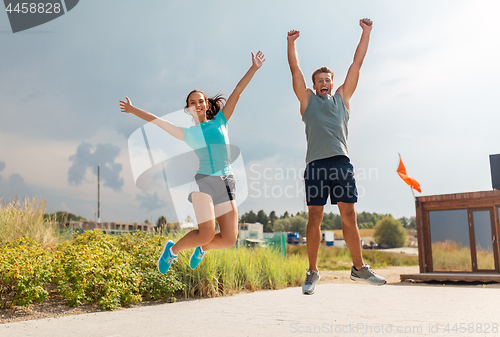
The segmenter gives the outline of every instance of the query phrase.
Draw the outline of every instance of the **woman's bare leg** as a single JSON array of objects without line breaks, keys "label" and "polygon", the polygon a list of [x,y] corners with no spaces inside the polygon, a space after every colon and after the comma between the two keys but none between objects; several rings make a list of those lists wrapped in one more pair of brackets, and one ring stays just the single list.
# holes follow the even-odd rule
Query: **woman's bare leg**
[{"label": "woman's bare leg", "polygon": [[198,229],[189,232],[176,243],[172,248],[172,252],[176,255],[181,251],[193,248],[207,244],[214,238],[215,232],[215,212],[212,198],[208,194],[200,192],[193,192],[191,196],[196,217],[198,224]]},{"label": "woman's bare leg", "polygon": [[219,250],[232,247],[236,243],[238,235],[238,214],[235,202],[236,201],[232,200],[216,205],[215,209],[216,218],[220,228],[220,232],[216,234],[210,242],[203,245],[202,248],[204,251],[211,250]]}]

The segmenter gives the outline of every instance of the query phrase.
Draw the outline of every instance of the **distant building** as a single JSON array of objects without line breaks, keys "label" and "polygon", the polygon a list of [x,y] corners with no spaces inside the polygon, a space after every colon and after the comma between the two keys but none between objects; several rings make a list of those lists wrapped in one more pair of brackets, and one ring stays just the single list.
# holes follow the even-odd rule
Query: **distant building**
[{"label": "distant building", "polygon": [[263,224],[256,222],[258,223],[247,223],[239,224],[238,245],[245,246],[263,245],[265,243],[264,236],[263,228]]},{"label": "distant building", "polygon": [[299,232],[286,232],[285,231],[287,244],[292,245],[298,245],[302,244],[301,238]]},{"label": "distant building", "polygon": [[183,230],[189,230],[196,229],[198,228],[197,224],[196,224],[192,222],[180,222],[179,225],[180,229]]},{"label": "distant building", "polygon": [[179,221],[179,226],[181,230],[189,230],[196,229],[198,228],[197,224],[195,224],[190,216],[188,215],[185,220],[186,221],[180,222]]},{"label": "distant building", "polygon": [[408,237],[408,239],[407,246],[412,247],[418,247],[418,238],[416,229],[408,229],[406,230]]},{"label": "distant building", "polygon": [[[321,239],[321,243],[327,246],[333,246],[341,248],[346,246],[343,236],[342,230],[325,230],[321,231],[322,236]],[[373,229],[360,229],[361,245],[363,245],[363,242],[369,242],[373,240]]]},{"label": "distant building", "polygon": [[124,232],[142,231],[147,232],[153,232],[156,227],[150,224],[126,223],[105,222],[99,223],[92,221],[69,221],[67,222],[59,222],[58,224],[59,228],[63,229],[76,230],[100,230],[109,234],[116,234]]},{"label": "distant building", "polygon": [[333,230],[322,230],[321,233],[321,243],[326,245],[327,246],[334,246],[335,234]]}]

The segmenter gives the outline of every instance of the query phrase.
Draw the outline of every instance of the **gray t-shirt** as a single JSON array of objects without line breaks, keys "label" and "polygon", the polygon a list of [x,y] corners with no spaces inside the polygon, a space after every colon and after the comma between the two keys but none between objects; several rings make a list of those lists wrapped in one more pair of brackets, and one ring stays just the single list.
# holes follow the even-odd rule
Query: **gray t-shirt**
[{"label": "gray t-shirt", "polygon": [[334,96],[326,95],[320,98],[314,93],[312,93],[307,108],[303,114],[302,119],[305,124],[305,128],[307,144],[306,164],[316,160],[341,155],[348,156],[347,142],[349,113],[346,108],[341,95],[337,92]]}]

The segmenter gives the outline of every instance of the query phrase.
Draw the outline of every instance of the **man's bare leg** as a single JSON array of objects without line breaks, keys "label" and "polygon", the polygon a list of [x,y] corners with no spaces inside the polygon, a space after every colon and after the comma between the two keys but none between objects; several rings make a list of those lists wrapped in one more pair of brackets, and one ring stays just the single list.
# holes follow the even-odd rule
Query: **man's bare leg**
[{"label": "man's bare leg", "polygon": [[324,206],[308,206],[309,213],[307,227],[306,232],[307,246],[307,250],[309,262],[309,270],[318,271],[317,263],[319,250],[321,242],[321,230],[320,228],[323,217]]},{"label": "man's bare leg", "polygon": [[361,246],[361,241],[357,224],[355,205],[354,203],[348,203],[338,202],[338,206],[343,223],[343,233],[344,239],[349,249],[352,259],[354,267],[359,270],[364,266],[362,255]]},{"label": "man's bare leg", "polygon": [[321,232],[320,227],[323,217],[323,206],[308,206],[309,211],[309,215],[306,233],[307,243],[307,249],[309,261],[309,269],[306,274],[306,278],[302,286],[302,290],[303,294],[310,295],[314,294],[316,286],[320,279],[317,263],[319,250],[321,242]]},{"label": "man's bare leg", "polygon": [[361,245],[359,232],[357,225],[355,207],[353,203],[343,203],[339,202],[338,205],[343,222],[343,231],[344,239],[350,251],[353,262],[353,267],[350,278],[355,281],[363,281],[375,285],[383,285],[387,283],[385,278],[374,273],[369,267],[364,265],[361,249]]}]

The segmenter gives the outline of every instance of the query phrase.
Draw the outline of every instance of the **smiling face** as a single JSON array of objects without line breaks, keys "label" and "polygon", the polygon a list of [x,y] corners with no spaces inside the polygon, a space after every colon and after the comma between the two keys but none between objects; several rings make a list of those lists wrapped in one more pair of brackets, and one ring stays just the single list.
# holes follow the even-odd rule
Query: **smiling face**
[{"label": "smiling face", "polygon": [[314,83],[313,88],[316,92],[316,96],[322,97],[327,94],[331,95],[331,94],[333,87],[333,79],[331,74],[327,72],[318,72],[314,77]]},{"label": "smiling face", "polygon": [[203,93],[199,91],[195,91],[190,94],[187,99],[187,109],[193,116],[197,121],[202,122],[206,121],[206,113],[208,109],[208,103],[206,97]]}]

